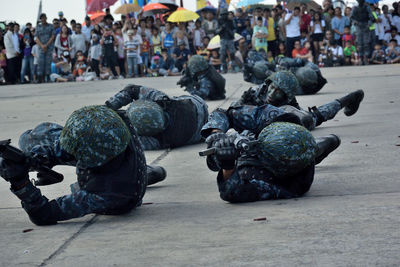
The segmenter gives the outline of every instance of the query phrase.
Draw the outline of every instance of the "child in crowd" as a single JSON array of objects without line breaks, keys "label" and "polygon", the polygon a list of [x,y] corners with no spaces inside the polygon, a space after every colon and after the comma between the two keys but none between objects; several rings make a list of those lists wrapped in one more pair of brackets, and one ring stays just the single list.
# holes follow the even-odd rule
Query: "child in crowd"
[{"label": "child in crowd", "polygon": [[152,29],[152,35],[150,40],[150,44],[152,48],[152,55],[161,54],[162,39],[160,34],[158,28],[154,27]]},{"label": "child in crowd", "polygon": [[273,51],[268,51],[267,56],[267,61],[270,63],[274,64],[275,60],[274,62],[274,58],[272,52]]},{"label": "child in crowd", "polygon": [[220,72],[221,64],[220,56],[218,50],[216,49],[212,50],[211,53],[210,64],[219,72]]},{"label": "child in crowd", "polygon": [[286,48],[284,43],[282,42],[280,42],[278,46],[279,52],[277,57],[285,57],[286,55]]},{"label": "child in crowd", "polygon": [[99,41],[99,36],[96,34],[92,34],[91,43],[88,54],[88,61],[90,62],[92,70],[95,71],[97,77],[99,78],[100,76],[100,69],[99,67],[102,54],[102,47]]},{"label": "child in crowd", "polygon": [[58,62],[55,62],[54,66],[56,70],[56,72],[51,74],[49,79],[53,82],[65,82],[72,81],[74,78],[71,72],[71,64],[70,55],[68,51],[63,51]]},{"label": "child in crowd", "polygon": [[203,56],[206,61],[209,61],[210,52],[207,48],[210,40],[208,36],[204,36],[202,41],[202,45],[196,50],[196,54],[199,55]]},{"label": "child in crowd", "polygon": [[354,45],[355,43],[355,39],[353,35],[352,35],[350,31],[350,27],[349,26],[345,26],[344,29],[344,33],[342,37],[342,47],[346,47],[348,41],[350,41],[351,45]]},{"label": "child in crowd", "polygon": [[307,59],[308,61],[313,62],[313,56],[311,50],[310,51],[311,45],[309,41],[305,42],[305,46],[302,48],[300,44],[300,41],[295,41],[294,48],[292,51],[292,57],[295,58]]},{"label": "child in crowd", "polygon": [[300,42],[301,47],[304,47],[306,42],[309,42],[309,39],[307,34],[307,30],[303,29],[302,31],[301,29]]},{"label": "child in crowd", "polygon": [[400,63],[400,47],[398,47],[398,44],[396,39],[391,39],[389,43],[389,45],[385,52],[386,52],[386,60],[388,64]]},{"label": "child in crowd", "polygon": [[165,77],[166,76],[175,76],[180,75],[179,69],[175,67],[175,63],[171,56],[169,55],[168,54],[168,50],[166,49],[162,49],[162,54],[160,60],[160,66],[158,72],[161,75]]},{"label": "child in crowd", "polygon": [[257,24],[254,28],[253,35],[253,46],[258,52],[260,49],[264,49],[264,51],[268,51],[268,42],[267,44],[268,31],[266,27],[262,25],[263,21],[263,19],[262,17],[258,17],[257,20]]},{"label": "child in crowd", "polygon": [[385,64],[386,62],[386,57],[385,52],[380,44],[376,44],[374,47],[374,50],[371,57],[371,63],[374,64]]},{"label": "child in crowd", "polygon": [[192,32],[193,45],[196,51],[202,48],[203,46],[203,39],[206,35],[205,36],[205,31],[201,28],[201,24],[200,20],[196,20],[195,25],[195,27]]},{"label": "child in crowd", "polygon": [[34,68],[33,74],[34,72],[33,81],[36,82],[37,80],[37,74],[36,76],[38,69],[39,61],[39,57],[38,55],[39,51],[39,47],[36,43],[32,48],[32,51],[31,51],[33,58],[33,70]]},{"label": "child in crowd", "polygon": [[149,62],[150,50],[150,42],[148,38],[147,37],[145,32],[143,32],[141,33],[142,39],[142,43],[140,47],[142,61],[143,63],[143,68],[141,71],[141,72],[143,76],[148,73],[147,72]]},{"label": "child in crowd", "polygon": [[318,57],[318,66],[321,67],[331,67],[332,65],[331,58],[331,54],[330,52],[325,46],[321,45],[319,50],[320,52],[319,56]]},{"label": "child in crowd", "polygon": [[137,68],[138,60],[138,50],[141,43],[136,39],[134,37],[134,30],[131,29],[127,31],[128,39],[129,40],[125,41],[124,48],[126,52],[127,57],[128,73],[128,77],[133,77],[133,73],[135,76],[138,75],[138,66]]},{"label": "child in crowd", "polygon": [[6,51],[2,43],[0,43],[0,73],[1,71],[0,79],[0,83],[5,83],[5,75],[7,66],[6,55]]},{"label": "child in crowd", "polygon": [[331,39],[330,42],[329,51],[331,52],[332,58],[332,63],[334,67],[343,65],[344,61],[343,48],[337,44],[337,42],[333,39]]},{"label": "child in crowd", "polygon": [[[152,57],[150,69],[149,67],[148,72],[151,76],[156,77],[158,76],[158,72],[160,68],[160,56],[158,55],[156,55]],[[166,50],[168,51],[167,48]]]},{"label": "child in crowd", "polygon": [[82,51],[78,51],[75,56],[76,60],[75,67],[74,65],[73,75],[75,78],[79,76],[82,76],[85,72],[87,67],[84,55],[83,55]]},{"label": "child in crowd", "polygon": [[354,45],[353,46],[350,40],[349,39],[346,43],[346,45],[343,52],[344,56],[345,64],[348,65],[359,65],[360,63],[356,48]]}]

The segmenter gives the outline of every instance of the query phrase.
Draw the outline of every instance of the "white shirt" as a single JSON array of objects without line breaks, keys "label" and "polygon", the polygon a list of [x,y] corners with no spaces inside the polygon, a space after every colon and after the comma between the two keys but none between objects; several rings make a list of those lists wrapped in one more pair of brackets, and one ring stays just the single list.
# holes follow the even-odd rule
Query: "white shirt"
[{"label": "white shirt", "polygon": [[[325,27],[325,21],[323,20],[322,19],[320,24],[315,24],[314,32],[312,33],[316,34],[323,33],[323,31],[321,27],[321,26],[324,27]],[[314,21],[311,21],[310,23],[310,27],[312,28],[314,24]]]},{"label": "white shirt", "polygon": [[332,53],[334,61],[335,60],[339,59],[337,58],[339,57],[343,57],[343,48],[340,46],[336,46],[336,48],[333,47],[329,47],[329,48]]},{"label": "white shirt", "polygon": [[378,17],[382,20],[380,24],[382,24],[382,26],[384,30],[385,31],[386,31],[390,30],[390,26],[389,21],[392,22],[392,15],[390,14],[387,15],[388,19],[387,20],[384,14],[382,14]]},{"label": "white shirt", "polygon": [[16,33],[14,32],[12,36],[13,44],[14,44],[14,48],[19,54],[20,52],[19,37],[18,33]]},{"label": "white shirt", "polygon": [[71,57],[74,57],[77,51],[82,51],[83,53],[86,52],[86,36],[82,33],[78,34],[74,34],[71,36],[72,42],[72,46]]},{"label": "white shirt", "polygon": [[399,32],[400,26],[400,17],[398,16],[394,16],[392,19],[392,24],[394,27],[395,25],[398,30]]},{"label": "white shirt", "polygon": [[388,43],[389,43],[391,39],[396,39],[398,44],[400,44],[400,35],[398,34],[393,38],[391,35],[391,33],[387,33],[384,35],[384,39],[383,40]]},{"label": "white shirt", "polygon": [[[293,16],[288,25],[287,23],[285,27],[286,29],[286,37],[289,38],[299,37],[300,35],[300,27],[299,23],[300,19],[300,16]],[[291,14],[287,13],[285,17],[285,23],[291,17],[292,13]]]},{"label": "white shirt", "polygon": [[38,52],[39,54],[38,46],[36,43],[32,48],[31,53],[34,57],[34,61],[33,61],[34,63],[32,64],[37,65],[39,64],[38,59]]},{"label": "white shirt", "polygon": [[85,24],[82,28],[82,30],[81,30],[85,37],[86,37],[86,41],[89,42],[91,38],[91,30],[94,29],[94,26],[92,25],[91,24],[88,28]]}]

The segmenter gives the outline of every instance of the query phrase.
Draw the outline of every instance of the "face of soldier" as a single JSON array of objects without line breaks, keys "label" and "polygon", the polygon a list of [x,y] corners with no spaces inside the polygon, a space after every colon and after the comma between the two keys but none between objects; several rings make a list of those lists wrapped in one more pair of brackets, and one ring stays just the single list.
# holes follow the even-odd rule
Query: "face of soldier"
[{"label": "face of soldier", "polygon": [[271,83],[268,88],[267,95],[267,103],[271,104],[275,106],[278,106],[286,104],[286,94],[280,89],[276,87],[275,86],[273,83]]}]

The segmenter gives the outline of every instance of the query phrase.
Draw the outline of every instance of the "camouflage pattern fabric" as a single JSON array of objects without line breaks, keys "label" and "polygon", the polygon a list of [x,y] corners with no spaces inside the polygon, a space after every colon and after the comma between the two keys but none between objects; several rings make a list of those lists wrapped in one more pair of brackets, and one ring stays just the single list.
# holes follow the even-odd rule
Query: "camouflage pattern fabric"
[{"label": "camouflage pattern fabric", "polygon": [[121,153],[126,149],[131,137],[129,129],[118,114],[114,111],[104,106],[87,106],[73,112],[71,116],[67,120],[66,124],[61,133],[60,140],[61,147],[67,152],[75,157],[79,168],[90,168],[102,165]]},{"label": "camouflage pattern fabric", "polygon": [[139,100],[130,104],[129,108],[127,110],[127,115],[138,135],[143,136],[153,136],[158,134],[164,130],[166,126],[166,121],[163,109],[156,103],[152,101]]},{"label": "camouflage pattern fabric", "polygon": [[316,72],[312,69],[309,67],[301,67],[297,69],[295,75],[299,83],[300,87],[305,88],[311,87],[312,88],[316,87],[318,83],[318,76]]},{"label": "camouflage pattern fabric", "polygon": [[272,172],[275,176],[282,177],[290,176],[295,174],[311,164],[314,160],[317,149],[316,141],[309,131],[303,127],[296,124],[285,122],[275,122],[277,123],[272,123],[263,129],[258,137],[260,143],[258,144],[259,158],[266,168]]},{"label": "camouflage pattern fabric", "polygon": [[272,75],[267,78],[266,83],[268,86],[271,82],[272,83],[276,86],[274,87],[281,89],[286,94],[288,101],[289,102],[290,102],[294,99],[296,90],[299,86],[298,80],[294,74],[288,71],[279,71],[272,74]]},{"label": "camouflage pattern fabric", "polygon": [[267,64],[267,62],[263,61],[259,61],[255,63],[253,67],[253,72],[256,78],[259,79],[264,80],[273,73],[269,70],[269,68]]},{"label": "camouflage pattern fabric", "polygon": [[191,57],[190,58],[188,62],[188,67],[190,71],[190,73],[194,74],[194,75],[200,72],[206,71],[207,70],[209,66],[207,62],[202,56],[199,55],[195,55]]}]

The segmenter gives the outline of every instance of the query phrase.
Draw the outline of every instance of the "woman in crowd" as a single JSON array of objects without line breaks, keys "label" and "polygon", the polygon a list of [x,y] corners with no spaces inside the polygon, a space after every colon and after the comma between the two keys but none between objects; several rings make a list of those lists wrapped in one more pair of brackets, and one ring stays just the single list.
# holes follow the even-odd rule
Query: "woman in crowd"
[{"label": "woman in crowd", "polygon": [[56,36],[55,45],[55,46],[57,50],[57,56],[60,57],[64,51],[66,51],[70,52],[72,49],[72,40],[70,35],[69,34],[69,30],[67,26],[65,25],[64,24],[61,28],[61,32]]},{"label": "woman in crowd", "polygon": [[321,18],[321,14],[317,12],[312,19],[310,23],[310,28],[309,32],[311,33],[311,38],[313,43],[315,55],[319,55],[319,48],[322,44],[324,37],[325,21]]},{"label": "woman in crowd", "polygon": [[[25,28],[23,38],[22,47],[21,45],[21,50],[23,54],[22,65],[21,70],[20,79],[23,84],[24,80],[24,76],[29,73],[29,81],[32,82],[34,77],[34,67],[33,63],[34,59],[32,53],[32,48],[35,44],[33,36],[29,28]],[[29,67],[29,71],[28,73],[28,69]]]}]

